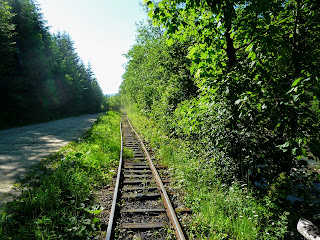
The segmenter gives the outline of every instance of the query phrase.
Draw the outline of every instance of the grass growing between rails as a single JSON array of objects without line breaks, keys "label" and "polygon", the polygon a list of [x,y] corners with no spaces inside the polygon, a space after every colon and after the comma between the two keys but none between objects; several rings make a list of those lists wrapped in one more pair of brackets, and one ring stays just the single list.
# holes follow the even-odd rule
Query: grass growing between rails
[{"label": "grass growing between rails", "polygon": [[28,239],[90,239],[99,226],[99,220],[96,215],[103,210],[96,204],[93,195],[94,191],[103,185],[110,183],[113,175],[113,170],[118,163],[120,150],[120,138],[119,127],[121,115],[115,112],[108,112],[107,114],[99,118],[81,141],[71,143],[57,153],[46,159],[41,163],[30,177],[33,181],[29,182],[29,186],[23,193],[20,199],[9,203],[1,210],[0,229],[0,239],[15,239],[19,240]]},{"label": "grass growing between rails", "polygon": [[157,152],[158,156],[172,171],[176,183],[176,187],[183,189],[186,193],[185,200],[193,211],[192,220],[189,224],[188,234],[190,239],[241,239],[245,240],[252,239],[284,239],[288,231],[289,220],[290,216],[288,212],[282,209],[277,209],[277,206],[267,197],[259,199],[255,196],[250,187],[238,182],[233,182],[229,185],[221,183],[215,174],[215,170],[212,163],[215,159],[210,160],[206,159],[201,156],[201,149],[197,149],[197,145],[182,140],[172,139],[162,134],[160,130],[156,128],[156,124],[144,116],[129,112],[128,115],[134,126],[138,131],[143,132],[145,137]]}]

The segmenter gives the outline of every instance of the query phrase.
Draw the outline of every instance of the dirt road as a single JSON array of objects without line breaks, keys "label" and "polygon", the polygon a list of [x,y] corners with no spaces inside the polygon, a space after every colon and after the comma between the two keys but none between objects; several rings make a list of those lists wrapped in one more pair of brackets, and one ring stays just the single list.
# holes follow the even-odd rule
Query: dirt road
[{"label": "dirt road", "polygon": [[11,200],[17,195],[16,191],[12,189],[14,183],[25,175],[31,167],[35,165],[41,161],[41,159],[58,150],[72,141],[76,140],[80,137],[89,129],[99,116],[99,114],[95,114],[93,115],[87,115],[59,120],[46,123],[37,124],[28,126],[10,129],[0,131],[0,205],[9,200]]}]

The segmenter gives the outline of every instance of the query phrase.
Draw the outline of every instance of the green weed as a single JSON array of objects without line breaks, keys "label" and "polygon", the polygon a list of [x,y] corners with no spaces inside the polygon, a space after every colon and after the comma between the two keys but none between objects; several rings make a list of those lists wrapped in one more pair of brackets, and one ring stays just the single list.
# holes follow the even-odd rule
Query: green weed
[{"label": "green weed", "polygon": [[127,148],[124,148],[123,151],[123,158],[133,158],[134,156],[134,154],[132,150]]},{"label": "green weed", "polygon": [[[93,196],[93,192],[101,186],[110,183],[112,176],[112,171],[118,162],[120,150],[120,135],[119,130],[120,114],[115,112],[109,112],[100,118],[86,134],[84,139],[76,143],[74,141],[57,153],[44,160],[36,169],[45,172],[38,176],[38,181],[32,182],[28,181],[28,189],[24,191],[20,199],[7,203],[5,207],[1,210],[0,229],[1,239],[89,239],[99,227],[100,221],[96,216],[101,210],[95,203]],[[29,178],[35,175],[30,173]]]},{"label": "green weed", "polygon": [[220,182],[215,167],[214,161],[219,161],[223,156],[218,155],[213,159],[209,160],[200,156],[201,149],[197,149],[196,143],[192,145],[186,141],[179,139],[170,139],[163,134],[156,128],[156,124],[145,117],[129,112],[129,116],[137,130],[143,131],[145,137],[157,152],[158,157],[162,160],[164,164],[169,166],[175,178],[176,187],[185,189],[186,194],[185,201],[193,210],[193,215],[187,231],[190,239],[241,239],[245,240],[252,239],[282,239],[287,232],[288,220],[288,213],[284,212],[279,214],[274,211],[275,207],[269,198],[262,199],[258,200],[247,185],[239,182],[234,181],[228,185]]}]

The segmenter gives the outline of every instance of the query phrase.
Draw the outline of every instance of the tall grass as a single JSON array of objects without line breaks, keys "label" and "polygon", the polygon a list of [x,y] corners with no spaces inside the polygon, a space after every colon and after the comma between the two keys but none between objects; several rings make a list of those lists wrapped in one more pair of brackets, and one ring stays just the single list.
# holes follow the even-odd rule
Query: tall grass
[{"label": "tall grass", "polygon": [[[36,181],[28,182],[29,187],[23,193],[20,199],[7,203],[5,207],[1,210],[0,231],[0,239],[73,239],[89,239],[97,229],[99,225],[99,220],[94,216],[102,210],[95,203],[93,196],[94,191],[101,186],[107,184],[112,180],[113,170],[118,163],[120,148],[120,140],[119,125],[121,117],[119,113],[113,112],[108,112],[107,114],[99,118],[90,130],[85,134],[85,138],[78,142],[73,142],[55,154],[43,161],[34,172],[43,172]],[[34,180],[34,173],[29,176]]]},{"label": "tall grass", "polygon": [[136,128],[145,134],[144,136],[156,150],[159,158],[172,170],[177,188],[182,188],[186,193],[185,201],[193,210],[192,220],[189,224],[188,229],[188,234],[190,239],[241,239],[245,240],[254,239],[282,239],[287,232],[288,218],[287,213],[283,211],[281,214],[275,213],[273,204],[267,197],[264,199],[257,199],[253,193],[251,188],[239,182],[232,182],[229,186],[220,182],[212,163],[223,157],[218,155],[213,159],[208,160],[201,155],[201,149],[197,149],[197,144],[187,142],[180,139],[171,139],[163,134],[150,119],[129,111],[129,116]]}]

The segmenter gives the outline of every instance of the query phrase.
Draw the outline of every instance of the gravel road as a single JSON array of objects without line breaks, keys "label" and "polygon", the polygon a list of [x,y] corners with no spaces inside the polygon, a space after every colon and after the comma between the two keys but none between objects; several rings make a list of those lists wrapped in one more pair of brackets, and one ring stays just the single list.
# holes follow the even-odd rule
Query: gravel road
[{"label": "gravel road", "polygon": [[59,120],[22,127],[9,129],[0,131],[0,205],[14,198],[19,193],[12,188],[14,183],[23,177],[27,173],[30,168],[40,162],[42,158],[46,157],[51,153],[55,152],[72,141],[79,139],[92,125],[100,115],[98,114],[93,114]]}]

